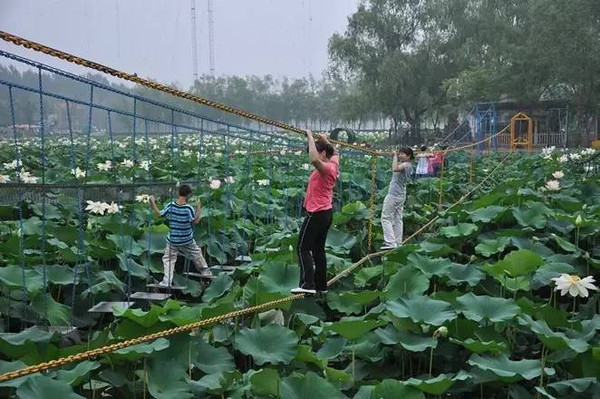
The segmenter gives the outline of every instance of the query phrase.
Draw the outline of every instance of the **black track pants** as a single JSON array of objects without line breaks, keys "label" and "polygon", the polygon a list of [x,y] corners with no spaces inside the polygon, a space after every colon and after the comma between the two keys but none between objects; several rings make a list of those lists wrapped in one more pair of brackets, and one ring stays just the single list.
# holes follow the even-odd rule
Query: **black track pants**
[{"label": "black track pants", "polygon": [[298,247],[298,254],[300,265],[300,288],[315,289],[319,291],[323,291],[327,290],[327,268],[325,250],[325,244],[328,231],[332,223],[333,213],[333,209],[315,212],[308,212],[304,220],[299,234]]}]

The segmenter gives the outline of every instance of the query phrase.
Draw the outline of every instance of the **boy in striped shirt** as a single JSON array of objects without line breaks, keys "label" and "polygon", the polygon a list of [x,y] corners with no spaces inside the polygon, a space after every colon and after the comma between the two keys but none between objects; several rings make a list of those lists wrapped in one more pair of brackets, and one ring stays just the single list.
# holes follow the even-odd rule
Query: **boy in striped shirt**
[{"label": "boy in striped shirt", "polygon": [[172,283],[174,269],[178,254],[180,254],[192,260],[197,270],[206,276],[213,276],[203,256],[200,248],[195,241],[193,235],[193,225],[200,223],[201,213],[201,203],[197,202],[195,208],[188,204],[188,197],[192,194],[192,190],[190,186],[185,184],[178,187],[178,197],[177,201],[166,204],[160,211],[153,196],[148,199],[156,217],[166,217],[169,221],[169,226],[170,230],[167,239],[167,243],[162,260],[164,265],[164,279],[158,284],[164,287],[170,287]]}]

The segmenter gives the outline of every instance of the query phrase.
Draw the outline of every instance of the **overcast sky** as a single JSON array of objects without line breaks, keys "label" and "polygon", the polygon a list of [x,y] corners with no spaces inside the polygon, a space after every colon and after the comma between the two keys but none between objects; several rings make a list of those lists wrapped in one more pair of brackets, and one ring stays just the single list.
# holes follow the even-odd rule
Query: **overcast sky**
[{"label": "overcast sky", "polygon": [[[190,0],[0,0],[0,29],[122,70],[168,83],[176,82],[187,88],[193,80]],[[217,75],[260,75],[271,74],[277,76],[302,77],[311,74],[319,78],[328,63],[327,46],[329,37],[335,32],[344,32],[349,17],[356,9],[358,0],[213,0],[215,27],[215,63]],[[209,73],[207,0],[196,0],[199,74]],[[67,66],[59,60],[40,55],[1,41],[0,49],[77,72],[82,71]],[[0,63],[6,63],[6,59],[0,58]]]}]

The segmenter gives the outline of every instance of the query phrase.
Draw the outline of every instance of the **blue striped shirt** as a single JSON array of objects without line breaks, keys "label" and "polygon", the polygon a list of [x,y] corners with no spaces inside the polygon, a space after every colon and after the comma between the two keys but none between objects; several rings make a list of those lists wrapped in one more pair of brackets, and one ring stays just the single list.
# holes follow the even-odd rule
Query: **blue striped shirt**
[{"label": "blue striped shirt", "polygon": [[195,210],[190,204],[180,205],[174,202],[171,202],[164,207],[160,213],[160,215],[168,219],[170,230],[167,240],[174,245],[182,245],[190,243],[193,239],[193,235],[192,222],[195,217]]}]

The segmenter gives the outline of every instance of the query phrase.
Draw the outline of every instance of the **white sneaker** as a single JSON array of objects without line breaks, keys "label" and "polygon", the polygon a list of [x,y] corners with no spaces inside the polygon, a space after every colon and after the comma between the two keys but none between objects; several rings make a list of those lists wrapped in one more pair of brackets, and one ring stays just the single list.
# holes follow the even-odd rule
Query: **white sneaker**
[{"label": "white sneaker", "polygon": [[164,280],[163,280],[158,283],[158,285],[161,287],[165,287],[167,288],[171,286],[172,285],[168,282]]},{"label": "white sneaker", "polygon": [[309,294],[316,294],[316,290],[314,289],[307,289],[299,287],[291,289],[291,292],[294,294],[298,294],[302,293]]},{"label": "white sneaker", "polygon": [[389,244],[385,244],[379,249],[383,250],[387,250],[394,249],[396,248],[396,245]]}]

